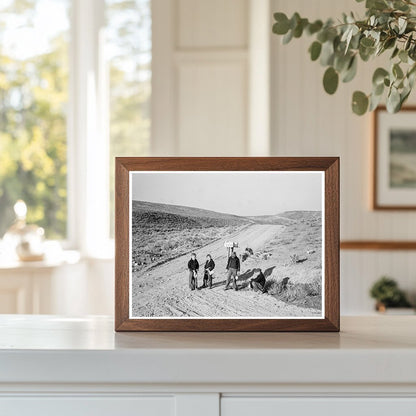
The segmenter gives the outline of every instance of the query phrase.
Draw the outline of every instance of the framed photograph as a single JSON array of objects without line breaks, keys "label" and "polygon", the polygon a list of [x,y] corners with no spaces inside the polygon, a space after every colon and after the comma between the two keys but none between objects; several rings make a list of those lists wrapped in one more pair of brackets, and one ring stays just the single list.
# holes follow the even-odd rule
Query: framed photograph
[{"label": "framed photograph", "polygon": [[416,209],[416,107],[404,107],[400,113],[390,114],[383,106],[374,111],[374,139],[373,160],[374,169],[373,182],[373,209],[406,210]]},{"label": "framed photograph", "polygon": [[335,157],[309,158],[116,158],[116,202],[115,331],[339,331],[339,159]]}]

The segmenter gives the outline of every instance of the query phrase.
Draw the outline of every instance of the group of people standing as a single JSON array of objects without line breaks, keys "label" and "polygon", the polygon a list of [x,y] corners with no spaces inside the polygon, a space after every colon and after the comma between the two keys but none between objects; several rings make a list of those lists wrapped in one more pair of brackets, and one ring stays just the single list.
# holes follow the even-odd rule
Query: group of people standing
[{"label": "group of people standing", "polygon": [[212,289],[212,283],[213,271],[215,267],[215,263],[210,254],[206,255],[206,261],[204,266],[203,285],[199,288],[197,279],[199,270],[199,263],[196,258],[196,254],[192,252],[191,257],[188,263],[189,277],[189,287],[192,291],[196,289],[199,290],[203,288],[207,288]]},{"label": "group of people standing", "polygon": [[[203,282],[202,286],[198,288],[198,280],[199,264],[195,253],[191,253],[191,258],[188,262],[189,280],[189,286],[190,290],[199,290],[205,288],[212,289],[213,272],[215,267],[215,263],[210,254],[207,255],[204,267]],[[238,289],[237,281],[240,273],[240,260],[234,250],[228,258],[227,267],[226,265],[227,275],[224,291],[229,288],[230,283],[232,283],[233,288],[236,292]],[[259,273],[255,278],[251,278],[249,282],[249,287],[255,291],[259,291],[266,294],[266,279],[261,269],[259,269]]]}]

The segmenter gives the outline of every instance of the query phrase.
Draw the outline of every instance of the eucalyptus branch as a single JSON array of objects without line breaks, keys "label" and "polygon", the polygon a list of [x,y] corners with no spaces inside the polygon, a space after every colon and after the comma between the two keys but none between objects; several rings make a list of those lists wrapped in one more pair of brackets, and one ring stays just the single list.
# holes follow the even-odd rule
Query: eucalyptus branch
[{"label": "eucalyptus branch", "polygon": [[343,15],[343,19],[338,19],[336,26],[333,20],[329,19],[325,22],[318,20],[312,22],[296,13],[290,19],[283,13],[274,13],[275,23],[273,27],[273,32],[283,36],[283,44],[289,43],[293,38],[298,38],[306,34],[313,36],[314,40],[309,49],[310,58],[314,61],[319,60],[320,64],[326,68],[323,78],[323,87],[328,94],[334,94],[338,87],[339,81],[348,82],[354,78],[357,72],[357,64],[359,60],[366,62],[380,55],[391,52],[390,60],[392,64],[387,68],[380,67],[375,70],[372,81],[372,91],[369,95],[357,90],[353,93],[352,108],[355,113],[361,115],[376,108],[386,93],[386,99],[387,109],[391,112],[399,111],[413,89],[416,76],[416,2],[409,0],[365,0],[366,15],[364,19],[356,19],[353,13]]}]

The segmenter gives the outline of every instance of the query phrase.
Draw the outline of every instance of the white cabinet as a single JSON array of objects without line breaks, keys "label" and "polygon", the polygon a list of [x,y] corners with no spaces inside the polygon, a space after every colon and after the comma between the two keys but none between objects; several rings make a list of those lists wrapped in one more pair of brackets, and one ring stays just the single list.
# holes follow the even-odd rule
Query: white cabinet
[{"label": "white cabinet", "polygon": [[296,416],[350,416],[355,415],[359,416],[363,415],[368,416],[389,416],[393,415],[408,416],[412,416],[416,415],[416,398],[304,398],[285,398],[263,397],[242,397],[234,398],[226,397],[221,400],[221,416],[275,416],[279,415]]},{"label": "white cabinet", "polygon": [[70,396],[68,397],[45,397],[29,397],[7,398],[0,398],[0,414],[10,416],[45,416],[49,415],[70,416],[116,416],[120,415],[125,416],[175,416],[175,399],[171,397],[118,397],[120,398],[95,396],[83,397]]},{"label": "white cabinet", "polygon": [[114,320],[104,317],[81,317],[75,318],[40,315],[0,316],[0,416],[120,416],[334,416],[416,416],[416,316],[395,316],[347,317],[341,319],[341,333],[114,333]]}]

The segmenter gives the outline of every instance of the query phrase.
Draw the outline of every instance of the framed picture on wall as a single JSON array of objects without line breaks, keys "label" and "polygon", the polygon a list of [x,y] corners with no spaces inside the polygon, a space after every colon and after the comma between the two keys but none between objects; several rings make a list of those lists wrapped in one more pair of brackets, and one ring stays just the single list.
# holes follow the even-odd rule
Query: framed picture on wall
[{"label": "framed picture on wall", "polygon": [[312,158],[274,158],[116,158],[116,267],[115,330],[120,331],[339,331],[339,159],[334,157]]},{"label": "framed picture on wall", "polygon": [[373,208],[391,210],[411,210],[416,209],[416,107],[405,107],[397,114],[389,114],[383,106],[374,111],[374,119],[373,164],[374,168],[373,181]]}]

